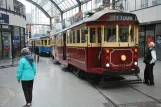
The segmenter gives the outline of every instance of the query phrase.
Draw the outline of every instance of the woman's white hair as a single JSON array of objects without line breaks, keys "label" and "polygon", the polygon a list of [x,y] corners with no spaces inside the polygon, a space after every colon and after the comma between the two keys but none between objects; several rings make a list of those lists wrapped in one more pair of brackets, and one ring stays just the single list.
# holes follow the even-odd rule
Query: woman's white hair
[{"label": "woman's white hair", "polygon": [[153,47],[155,47],[155,43],[153,42],[148,43]]},{"label": "woman's white hair", "polygon": [[24,56],[30,54],[30,50],[27,48],[23,48],[21,51],[21,55]]}]

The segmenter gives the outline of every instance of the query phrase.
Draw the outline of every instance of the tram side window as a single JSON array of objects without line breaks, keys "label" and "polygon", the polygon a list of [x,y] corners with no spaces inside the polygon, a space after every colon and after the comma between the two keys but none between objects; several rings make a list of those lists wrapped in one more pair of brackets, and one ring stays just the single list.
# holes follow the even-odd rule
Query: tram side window
[{"label": "tram side window", "polygon": [[73,31],[73,43],[76,43],[75,38],[75,31]]},{"label": "tram side window", "polygon": [[41,40],[41,45],[45,45],[43,43],[43,40]]},{"label": "tram side window", "polygon": [[70,43],[74,43],[72,41],[72,32],[70,32]]},{"label": "tram side window", "polygon": [[101,43],[101,28],[98,28],[98,43]]},{"label": "tram side window", "polygon": [[48,45],[50,45],[50,40],[48,40]]},{"label": "tram side window", "polygon": [[45,40],[45,46],[47,46],[47,40]]},{"label": "tram side window", "polygon": [[81,43],[86,43],[86,34],[84,29],[82,29],[81,32]]},{"label": "tram side window", "polygon": [[112,26],[110,27],[105,27],[104,36],[104,41],[107,42],[116,42],[116,26]]},{"label": "tram side window", "polygon": [[128,42],[129,32],[129,26],[127,25],[121,25],[119,28],[119,37],[122,43],[123,42]]},{"label": "tram side window", "polygon": [[90,28],[90,43],[96,43],[96,33],[94,32],[96,32],[95,28]]},{"label": "tram side window", "polygon": [[77,43],[80,43],[80,30],[77,30]]},{"label": "tram side window", "polygon": [[68,31],[67,36],[67,44],[71,43],[70,42],[70,33]]},{"label": "tram side window", "polygon": [[131,42],[134,42],[135,37],[134,34],[134,26],[132,26],[130,32],[131,38]]}]

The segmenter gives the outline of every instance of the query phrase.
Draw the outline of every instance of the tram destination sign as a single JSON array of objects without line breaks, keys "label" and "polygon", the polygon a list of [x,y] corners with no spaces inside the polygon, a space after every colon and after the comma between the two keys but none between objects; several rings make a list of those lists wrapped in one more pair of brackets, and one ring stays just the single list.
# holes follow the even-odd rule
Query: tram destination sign
[{"label": "tram destination sign", "polygon": [[124,14],[126,15],[122,14],[108,14],[108,21],[137,21],[137,17],[135,15],[131,14]]},{"label": "tram destination sign", "polygon": [[9,24],[9,15],[1,13],[0,14],[0,24]]}]

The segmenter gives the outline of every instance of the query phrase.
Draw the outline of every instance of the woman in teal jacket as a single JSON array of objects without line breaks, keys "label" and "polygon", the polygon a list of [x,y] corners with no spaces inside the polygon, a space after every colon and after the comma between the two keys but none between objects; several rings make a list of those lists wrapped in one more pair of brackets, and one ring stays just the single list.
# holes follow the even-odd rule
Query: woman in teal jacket
[{"label": "woman in teal jacket", "polygon": [[17,74],[16,76],[19,83],[20,83],[21,80],[21,82],[25,97],[26,101],[26,105],[22,106],[25,107],[30,107],[32,102],[32,95],[33,83],[36,73],[36,66],[34,61],[31,55],[30,54],[30,50],[27,48],[23,48],[21,51],[22,58],[20,60],[18,66]]}]

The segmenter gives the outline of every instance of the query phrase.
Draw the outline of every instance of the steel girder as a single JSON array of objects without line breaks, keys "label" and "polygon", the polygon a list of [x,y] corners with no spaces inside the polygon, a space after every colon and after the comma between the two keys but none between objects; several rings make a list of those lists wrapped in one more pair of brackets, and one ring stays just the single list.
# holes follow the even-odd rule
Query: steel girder
[{"label": "steel girder", "polygon": [[38,8],[49,18],[51,18],[51,17],[40,5],[35,2],[31,0],[25,0],[27,1],[34,5]]}]

